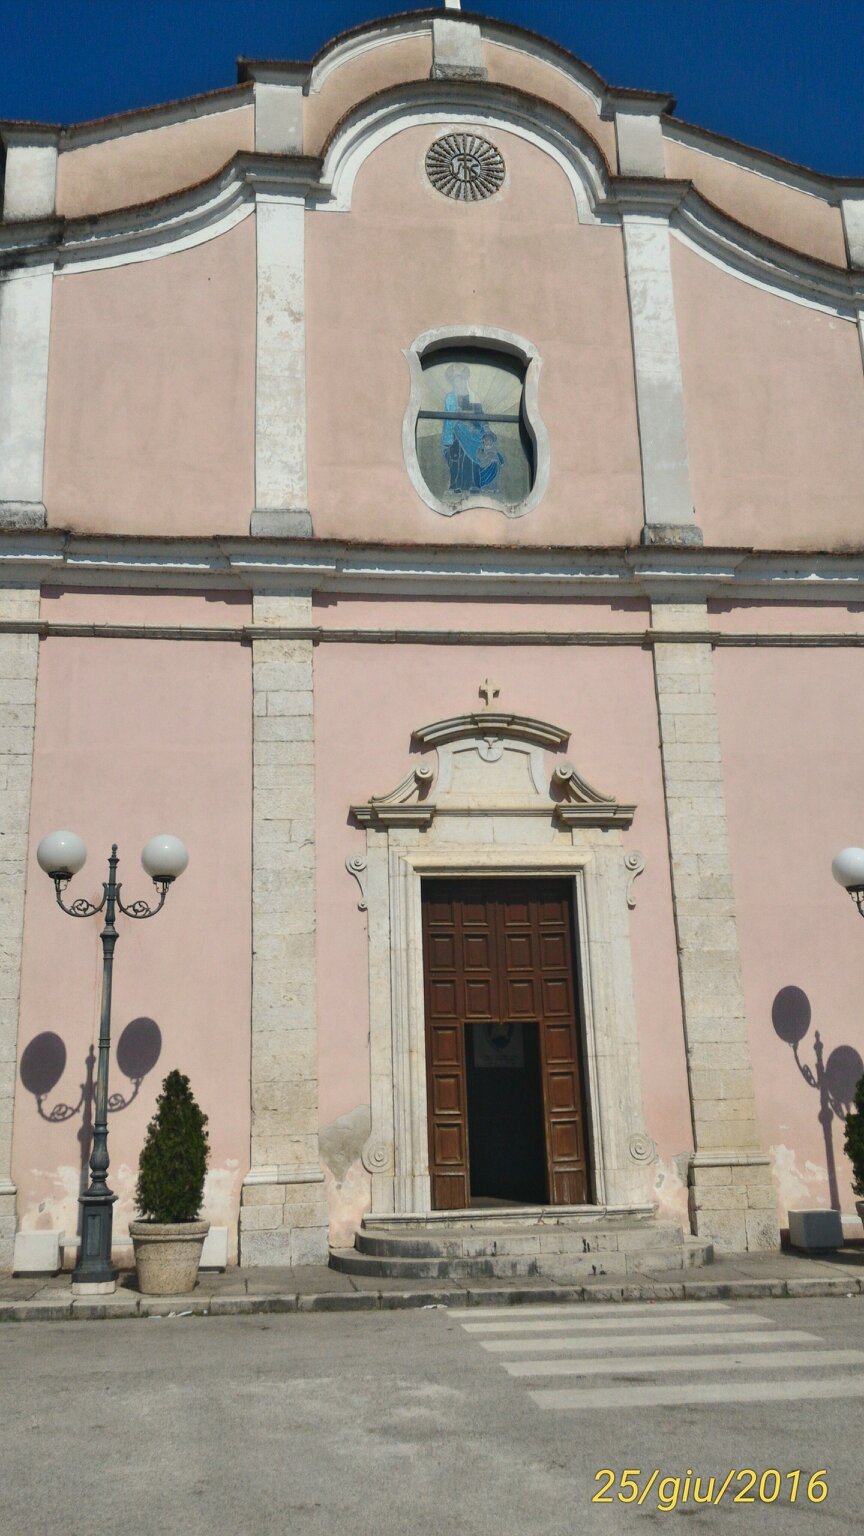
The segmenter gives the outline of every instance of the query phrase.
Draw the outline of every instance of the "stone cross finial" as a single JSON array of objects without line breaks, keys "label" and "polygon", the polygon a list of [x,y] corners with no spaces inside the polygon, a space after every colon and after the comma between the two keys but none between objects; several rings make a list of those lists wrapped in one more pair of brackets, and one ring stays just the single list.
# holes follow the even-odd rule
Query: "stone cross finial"
[{"label": "stone cross finial", "polygon": [[499,696],[500,691],[499,687],[487,678],[480,686],[478,690],[480,697],[484,699],[486,709],[490,708],[493,700]]}]

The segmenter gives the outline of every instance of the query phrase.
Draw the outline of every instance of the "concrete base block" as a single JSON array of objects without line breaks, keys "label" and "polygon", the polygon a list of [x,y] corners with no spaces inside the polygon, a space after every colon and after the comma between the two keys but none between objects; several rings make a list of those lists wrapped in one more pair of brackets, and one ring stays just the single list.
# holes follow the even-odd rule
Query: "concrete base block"
[{"label": "concrete base block", "polygon": [[644,546],[702,546],[704,542],[702,530],[695,524],[684,524],[648,523],[643,526],[641,541]]},{"label": "concrete base block", "polygon": [[116,1290],[116,1281],[107,1281],[103,1282],[73,1282],[71,1288],[73,1297],[105,1296],[114,1294]]},{"label": "concrete base block", "polygon": [[18,1232],[14,1239],[13,1269],[14,1273],[23,1275],[36,1274],[57,1274],[61,1267],[60,1251],[64,1236],[64,1232]]},{"label": "concrete base block", "polygon": [[204,1269],[215,1269],[224,1270],[228,1263],[228,1228],[211,1226],[204,1241],[199,1268]]},{"label": "concrete base block", "polygon": [[14,530],[40,529],[47,527],[47,510],[42,502],[9,501],[0,501],[0,530]]},{"label": "concrete base block", "polygon": [[843,1226],[840,1213],[832,1209],[791,1210],[788,1214],[790,1241],[792,1247],[807,1251],[818,1251],[835,1250],[843,1245]]},{"label": "concrete base block", "polygon": [[250,532],[253,537],[276,538],[296,538],[311,537],[313,533],[311,513],[306,509],[281,508],[279,509],[256,509],[251,513]]}]

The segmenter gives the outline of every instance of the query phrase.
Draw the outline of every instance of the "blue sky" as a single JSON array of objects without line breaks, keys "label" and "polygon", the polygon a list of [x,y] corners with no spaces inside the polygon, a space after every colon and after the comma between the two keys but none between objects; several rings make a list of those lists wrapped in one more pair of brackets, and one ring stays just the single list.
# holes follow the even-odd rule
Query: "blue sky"
[{"label": "blue sky", "polygon": [[[473,0],[464,7],[517,23],[555,39],[595,67],[611,84],[668,91],[677,97],[680,117],[834,175],[864,176],[864,0]],[[405,0],[251,0],[0,0],[0,117],[69,123],[234,84],[236,56],[307,58],[337,32],[390,11],[427,8]]]}]

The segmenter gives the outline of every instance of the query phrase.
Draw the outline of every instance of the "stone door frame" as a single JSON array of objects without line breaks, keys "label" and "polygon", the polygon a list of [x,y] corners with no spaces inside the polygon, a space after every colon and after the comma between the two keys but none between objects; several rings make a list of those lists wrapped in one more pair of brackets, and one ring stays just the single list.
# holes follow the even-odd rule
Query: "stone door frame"
[{"label": "stone door frame", "polygon": [[576,952],[576,985],[582,1017],[587,1124],[595,1205],[651,1210],[649,1167],[655,1151],[645,1132],[634,1012],[627,898],[632,872],[617,832],[581,831],[575,834],[586,845],[566,848],[512,848],[484,845],[424,846],[416,829],[370,830],[367,835],[367,896],[369,924],[372,1131],[362,1157],[372,1181],[372,1213],[429,1214],[432,1210],[429,1172],[421,880],[436,877],[555,876],[572,878]]}]

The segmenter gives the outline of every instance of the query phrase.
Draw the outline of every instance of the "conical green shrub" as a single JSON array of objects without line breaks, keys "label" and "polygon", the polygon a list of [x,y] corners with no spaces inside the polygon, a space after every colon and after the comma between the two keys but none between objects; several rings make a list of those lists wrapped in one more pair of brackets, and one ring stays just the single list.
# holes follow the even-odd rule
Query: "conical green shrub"
[{"label": "conical green shrub", "polygon": [[198,1218],[203,1198],[204,1183],[209,1159],[208,1117],[202,1112],[191,1091],[188,1077],[175,1070],[165,1078],[141,1153],[136,1191],[136,1203],[143,1219],[162,1224],[190,1222]]},{"label": "conical green shrub", "polygon": [[853,1175],[853,1189],[858,1198],[864,1198],[864,1075],[857,1084],[854,1099],[855,1109],[846,1116],[846,1126],[844,1147],[852,1165]]}]

